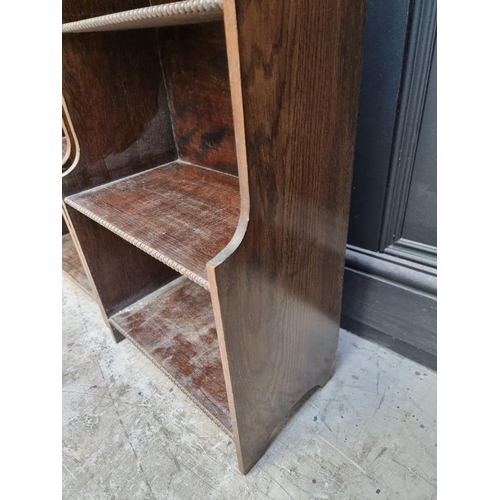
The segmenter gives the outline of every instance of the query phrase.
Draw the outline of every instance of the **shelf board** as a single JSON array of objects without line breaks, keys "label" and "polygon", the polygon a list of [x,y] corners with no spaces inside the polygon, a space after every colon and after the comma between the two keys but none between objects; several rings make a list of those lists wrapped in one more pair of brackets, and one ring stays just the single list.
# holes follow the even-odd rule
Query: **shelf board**
[{"label": "shelf board", "polygon": [[206,22],[223,19],[223,0],[187,0],[115,13],[63,24],[62,33],[74,33],[136,29]]},{"label": "shelf board", "polygon": [[230,434],[231,426],[229,410],[219,347],[210,298],[208,293],[185,278],[181,277],[110,317],[110,324],[126,337],[137,347],[220,426],[224,431]]},{"label": "shelf board", "polygon": [[62,269],[74,282],[90,295],[92,295],[92,291],[90,283],[86,274],[82,263],[69,233],[62,236]]},{"label": "shelf board", "polygon": [[240,201],[238,178],[181,162],[175,162],[90,190],[66,198],[65,202],[72,207],[208,290],[206,264],[228,244],[234,233],[238,222]]}]

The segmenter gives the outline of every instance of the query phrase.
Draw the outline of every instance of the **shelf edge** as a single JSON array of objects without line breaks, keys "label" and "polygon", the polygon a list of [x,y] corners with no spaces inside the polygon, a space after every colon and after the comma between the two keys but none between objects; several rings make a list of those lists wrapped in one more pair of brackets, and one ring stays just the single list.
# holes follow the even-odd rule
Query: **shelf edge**
[{"label": "shelf edge", "polygon": [[183,275],[195,283],[208,291],[209,291],[209,285],[208,280],[202,278],[178,263],[167,257],[154,249],[108,222],[87,209],[82,207],[69,198],[65,198],[65,203],[84,215],[112,232],[154,258]]},{"label": "shelf edge", "polygon": [[199,23],[223,19],[223,0],[185,0],[183,1],[120,12],[62,24],[62,33],[76,33],[102,31],[110,31],[132,29],[139,29],[172,25]]}]

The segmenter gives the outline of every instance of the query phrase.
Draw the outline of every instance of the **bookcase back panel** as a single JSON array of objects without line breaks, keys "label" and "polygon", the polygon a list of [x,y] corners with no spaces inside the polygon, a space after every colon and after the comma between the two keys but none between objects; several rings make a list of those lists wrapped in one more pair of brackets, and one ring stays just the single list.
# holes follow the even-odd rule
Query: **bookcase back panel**
[{"label": "bookcase back panel", "polygon": [[179,274],[97,223],[68,206],[66,206],[76,233],[77,239],[82,251],[86,264],[90,271],[107,318],[180,276]]},{"label": "bookcase back panel", "polygon": [[180,159],[237,176],[237,165],[226,48],[223,22],[213,22],[202,24],[162,28],[158,33],[162,63],[168,84],[174,132]]},{"label": "bookcase back panel", "polygon": [[[62,17],[64,23],[77,21],[93,17],[109,14],[116,12],[151,6],[149,0],[72,0],[62,2]],[[160,3],[169,3],[169,1],[163,1]]]},{"label": "bookcase back panel", "polygon": [[172,129],[165,83],[159,58],[156,36],[153,30],[135,30],[126,32],[114,32],[67,35],[63,36],[63,94],[80,146],[80,159],[73,171],[63,178],[63,194],[67,195],[121,178],[174,160],[177,155]]}]

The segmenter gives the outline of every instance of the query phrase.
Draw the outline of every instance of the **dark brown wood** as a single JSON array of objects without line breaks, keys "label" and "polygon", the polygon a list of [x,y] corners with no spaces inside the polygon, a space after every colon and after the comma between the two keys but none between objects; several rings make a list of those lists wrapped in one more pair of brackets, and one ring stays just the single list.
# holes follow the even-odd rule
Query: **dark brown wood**
[{"label": "dark brown wood", "polygon": [[62,221],[62,235],[68,234],[69,231],[66,223],[63,216]]},{"label": "dark brown wood", "polygon": [[[150,6],[149,0],[73,0],[62,2],[62,15],[63,23],[79,21],[80,20],[103,15],[111,14],[117,12]],[[167,0],[161,3],[169,3],[175,0]]]},{"label": "dark brown wood", "polygon": [[163,64],[169,88],[170,103],[175,136],[180,158],[192,163],[208,167],[237,176],[237,166],[226,49],[223,22],[163,29],[159,31],[159,42]]},{"label": "dark brown wood", "polygon": [[70,205],[149,253],[208,289],[206,263],[217,255],[229,242],[236,228],[239,212],[239,197],[238,180],[232,176],[178,162],[174,162],[168,166],[156,168],[111,184],[71,196],[65,200]]},{"label": "dark brown wood", "polygon": [[83,254],[84,262],[88,267],[94,281],[101,304],[108,318],[117,312],[168,283],[179,276],[176,272],[90,219],[70,207],[66,206],[72,224],[75,230],[77,241],[81,248]]},{"label": "dark brown wood", "polygon": [[235,107],[237,143],[246,145],[238,150],[243,202],[242,217],[237,236],[229,248],[209,265],[209,279],[220,340],[240,469],[247,472],[263,454],[274,431],[294,404],[313,387],[324,385],[332,375],[338,340],[341,298],[361,64],[365,1],[361,0],[341,0],[327,3],[307,0],[301,2],[241,0],[224,2],[232,90]]},{"label": "dark brown wood", "polygon": [[[88,294],[92,296],[92,289],[75,246],[69,233],[67,233],[62,238],[62,266],[63,272]],[[63,224],[65,224],[64,219],[63,220]]]},{"label": "dark brown wood", "polygon": [[158,55],[158,48],[154,30],[139,30],[135,31],[63,35],[63,95],[80,145],[80,157],[75,169],[63,178],[63,194],[67,195],[173,161],[177,156],[172,130],[163,75]]},{"label": "dark brown wood", "polygon": [[172,282],[111,317],[109,322],[138,347],[198,404],[226,429],[230,431],[231,427],[227,397],[217,336],[209,293],[182,276]]}]

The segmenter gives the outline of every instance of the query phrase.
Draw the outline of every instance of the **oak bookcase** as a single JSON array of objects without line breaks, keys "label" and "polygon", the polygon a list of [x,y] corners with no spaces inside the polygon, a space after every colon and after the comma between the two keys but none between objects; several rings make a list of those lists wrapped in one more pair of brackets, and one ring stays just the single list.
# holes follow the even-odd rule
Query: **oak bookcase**
[{"label": "oak bookcase", "polygon": [[63,177],[63,210],[89,278],[90,286],[117,341],[127,337],[235,441],[240,470],[245,474],[260,458],[289,411],[312,388],[324,385],[332,376],[337,347],[361,63],[365,0],[260,0],[191,0],[150,5],[148,0],[74,1],[63,1],[63,93],[69,145],[74,156]]}]

